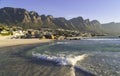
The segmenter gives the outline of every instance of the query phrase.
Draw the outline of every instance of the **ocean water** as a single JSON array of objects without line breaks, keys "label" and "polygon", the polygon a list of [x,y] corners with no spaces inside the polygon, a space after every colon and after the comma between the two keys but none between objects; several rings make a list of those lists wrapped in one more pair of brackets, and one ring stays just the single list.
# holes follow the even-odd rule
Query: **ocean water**
[{"label": "ocean water", "polygon": [[41,74],[41,76],[45,76],[49,75],[50,76],[120,76],[120,39],[118,38],[90,38],[92,39],[74,40],[58,41],[51,43],[43,45],[42,45],[31,50],[26,54],[30,56],[34,59],[38,61],[36,62],[40,62],[41,63],[37,65],[40,65],[44,68],[42,69],[46,68],[46,70],[40,72],[45,72]]}]

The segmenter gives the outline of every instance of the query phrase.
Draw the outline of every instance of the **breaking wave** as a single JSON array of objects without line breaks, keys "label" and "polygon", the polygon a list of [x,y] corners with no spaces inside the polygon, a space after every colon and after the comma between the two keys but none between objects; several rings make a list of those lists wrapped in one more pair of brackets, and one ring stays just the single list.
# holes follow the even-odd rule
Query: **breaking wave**
[{"label": "breaking wave", "polygon": [[76,63],[79,61],[85,60],[83,59],[88,56],[86,55],[88,54],[85,54],[77,56],[66,57],[64,56],[56,57],[58,56],[52,56],[44,54],[36,53],[32,52],[32,56],[41,60],[45,60],[50,61],[57,63],[57,65],[65,65],[63,66],[70,65],[71,66],[70,71],[70,76],[77,76],[75,75],[75,71]]},{"label": "breaking wave", "polygon": [[56,56],[52,56],[44,54],[36,53],[32,52],[32,56],[37,58],[43,60],[51,61],[57,63],[59,65],[68,65],[75,66],[77,62],[83,60],[86,56],[87,58],[87,54],[85,54],[77,56],[68,57],[62,56],[58,57]]}]

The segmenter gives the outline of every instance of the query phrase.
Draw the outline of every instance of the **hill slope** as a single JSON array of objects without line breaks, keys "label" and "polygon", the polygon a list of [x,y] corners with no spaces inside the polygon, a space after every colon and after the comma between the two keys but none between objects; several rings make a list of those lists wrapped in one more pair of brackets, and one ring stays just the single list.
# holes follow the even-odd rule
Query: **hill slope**
[{"label": "hill slope", "polygon": [[108,33],[113,34],[119,35],[120,33],[120,23],[110,22],[112,23],[102,24],[103,29],[105,29]]}]

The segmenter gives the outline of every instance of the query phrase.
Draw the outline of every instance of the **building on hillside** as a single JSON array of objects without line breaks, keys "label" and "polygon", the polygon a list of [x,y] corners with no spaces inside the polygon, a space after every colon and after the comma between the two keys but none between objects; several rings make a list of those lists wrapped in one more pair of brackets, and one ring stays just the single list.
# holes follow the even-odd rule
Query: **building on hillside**
[{"label": "building on hillside", "polygon": [[25,37],[25,33],[21,30],[17,30],[19,31],[14,31],[13,30],[12,35],[13,33],[12,38],[20,38]]}]

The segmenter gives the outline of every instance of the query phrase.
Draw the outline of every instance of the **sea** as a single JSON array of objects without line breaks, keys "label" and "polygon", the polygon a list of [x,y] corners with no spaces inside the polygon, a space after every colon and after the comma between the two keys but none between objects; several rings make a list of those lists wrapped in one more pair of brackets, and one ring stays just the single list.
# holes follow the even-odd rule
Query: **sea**
[{"label": "sea", "polygon": [[72,40],[56,41],[51,43],[45,44],[30,50],[27,54],[33,58],[37,63],[38,61],[38,65],[41,65],[42,68],[40,72],[41,72],[41,76],[120,76],[120,38],[89,38],[87,39],[76,40]]}]

